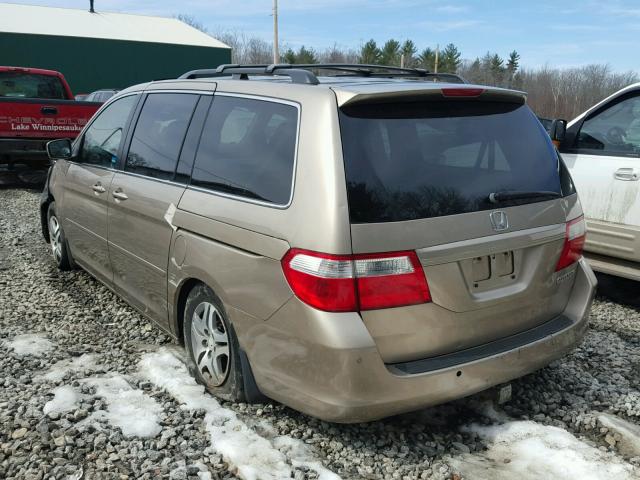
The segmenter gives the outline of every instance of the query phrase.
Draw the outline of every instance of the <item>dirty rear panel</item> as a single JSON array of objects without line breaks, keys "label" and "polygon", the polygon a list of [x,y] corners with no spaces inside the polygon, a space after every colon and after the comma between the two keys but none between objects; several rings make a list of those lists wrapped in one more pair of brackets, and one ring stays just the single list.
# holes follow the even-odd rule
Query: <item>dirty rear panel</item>
[{"label": "dirty rear panel", "polygon": [[[413,98],[411,102],[370,101],[349,104],[341,107],[340,118],[350,212],[353,253],[365,253],[415,250],[425,273],[431,294],[432,302],[411,306],[365,311],[361,314],[385,362],[390,363],[426,358],[462,350],[527,330],[551,320],[564,310],[573,286],[572,267],[556,274],[555,268],[563,247],[566,221],[581,214],[577,197],[563,171],[549,138],[526,105],[514,98],[508,101],[489,97],[463,98],[436,98],[432,95],[423,101]],[[491,203],[489,196],[492,192],[515,191],[551,192],[548,196]]]}]

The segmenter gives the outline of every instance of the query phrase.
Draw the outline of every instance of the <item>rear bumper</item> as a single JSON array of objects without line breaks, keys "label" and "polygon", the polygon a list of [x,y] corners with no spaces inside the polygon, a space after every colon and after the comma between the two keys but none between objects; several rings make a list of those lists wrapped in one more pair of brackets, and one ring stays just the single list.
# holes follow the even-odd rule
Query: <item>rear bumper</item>
[{"label": "rear bumper", "polygon": [[590,306],[594,296],[597,281],[586,261],[582,258],[575,267],[575,282],[566,309],[543,330],[521,338],[511,337],[500,342],[483,346],[484,350],[467,356],[458,351],[459,358],[442,363],[418,361],[392,365],[384,364],[371,337],[357,314],[329,314],[312,309],[293,298],[269,320],[240,336],[241,344],[249,356],[258,387],[266,395],[305,413],[329,421],[350,423],[373,420],[438,404],[466,396],[514,379],[539,369],[569,352],[579,344],[586,330]]},{"label": "rear bumper", "polygon": [[11,162],[27,162],[48,163],[48,158],[46,150],[46,144],[52,139],[34,139],[20,138],[18,139],[0,139],[0,163],[7,163],[7,159]]}]

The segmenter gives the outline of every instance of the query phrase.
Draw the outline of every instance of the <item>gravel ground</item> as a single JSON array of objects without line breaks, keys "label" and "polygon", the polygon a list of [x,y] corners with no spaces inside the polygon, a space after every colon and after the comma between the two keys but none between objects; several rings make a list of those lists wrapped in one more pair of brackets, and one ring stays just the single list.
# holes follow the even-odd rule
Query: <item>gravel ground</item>
[{"label": "gravel ground", "polygon": [[[477,396],[427,410],[367,424],[337,425],[316,420],[277,404],[250,405],[219,402],[204,394],[183,375],[182,352],[168,337],[85,272],[57,272],[41,235],[37,212],[38,192],[15,189],[0,191],[0,431],[0,478],[170,478],[181,479],[264,478],[327,479],[337,478],[398,479],[430,478],[447,479],[478,478],[551,478],[552,473],[575,478],[640,478],[640,452],[630,448],[622,435],[602,425],[603,411],[634,426],[640,424],[640,311],[599,298],[593,306],[590,330],[581,348],[546,369],[513,382],[513,400],[496,410]],[[172,381],[164,381],[157,373],[173,368]],[[536,452],[539,456],[523,466],[523,460]]]}]

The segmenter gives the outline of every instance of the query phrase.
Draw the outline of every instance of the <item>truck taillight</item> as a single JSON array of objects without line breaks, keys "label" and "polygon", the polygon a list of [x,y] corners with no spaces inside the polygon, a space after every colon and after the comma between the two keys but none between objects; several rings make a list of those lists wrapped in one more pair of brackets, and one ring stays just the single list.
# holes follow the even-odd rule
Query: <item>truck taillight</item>
[{"label": "truck taillight", "polygon": [[586,226],[583,215],[573,220],[567,222],[563,249],[557,264],[555,271],[559,271],[575,263],[575,262],[581,258],[586,236]]},{"label": "truck taillight", "polygon": [[282,259],[282,265],[285,276],[295,295],[306,303],[320,310],[337,312],[371,310],[425,303],[431,300],[428,285],[421,265],[414,251],[373,254],[351,255],[332,255],[298,249],[290,249]]}]

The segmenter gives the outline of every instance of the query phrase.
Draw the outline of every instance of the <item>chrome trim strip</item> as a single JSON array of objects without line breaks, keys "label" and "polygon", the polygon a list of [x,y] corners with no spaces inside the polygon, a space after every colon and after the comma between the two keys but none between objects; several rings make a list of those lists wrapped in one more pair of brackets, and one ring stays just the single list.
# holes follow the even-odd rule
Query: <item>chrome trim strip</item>
[{"label": "chrome trim strip", "polygon": [[535,246],[554,241],[564,239],[566,231],[565,223],[545,226],[470,239],[418,249],[417,253],[422,265],[427,266],[442,264],[494,253],[498,253],[509,250],[516,250],[520,248]]},{"label": "chrome trim strip", "polygon": [[181,183],[170,180],[162,179],[154,177],[144,175],[124,170],[113,170],[117,174],[122,174],[139,178],[158,182],[180,187],[185,189],[187,185],[185,183]]},{"label": "chrome trim strip", "polygon": [[[196,191],[243,202],[283,210],[288,208],[292,203],[294,195],[298,161],[301,117],[301,107],[299,103],[292,101],[277,98],[246,94],[238,94],[230,92],[222,92],[216,91],[214,96],[234,97],[265,101],[273,103],[279,103],[295,107],[298,113],[297,120],[295,151],[291,185],[290,196],[286,204],[279,204],[252,199],[238,195],[230,194],[188,184],[187,189]],[[214,98],[213,108],[215,108],[215,100]]]},{"label": "chrome trim strip", "polygon": [[105,167],[100,165],[96,165],[88,163],[77,162],[69,159],[64,160],[68,162],[67,163],[75,165],[86,168],[96,168],[101,170],[110,171],[116,173],[121,171],[119,170],[108,167]]}]

